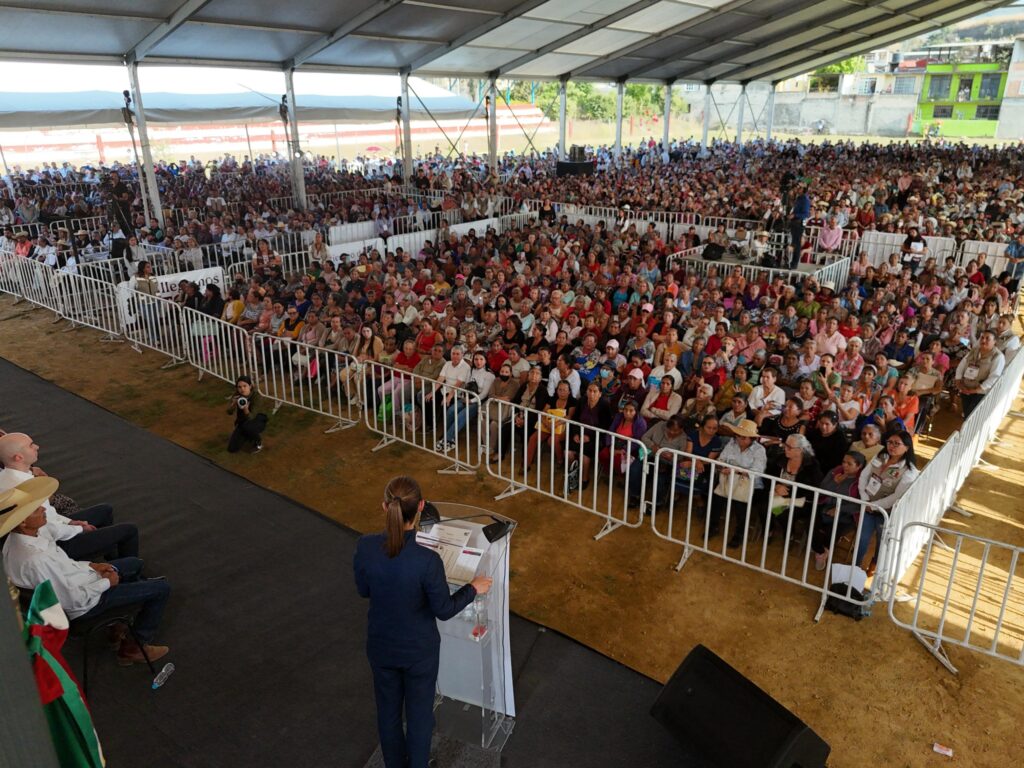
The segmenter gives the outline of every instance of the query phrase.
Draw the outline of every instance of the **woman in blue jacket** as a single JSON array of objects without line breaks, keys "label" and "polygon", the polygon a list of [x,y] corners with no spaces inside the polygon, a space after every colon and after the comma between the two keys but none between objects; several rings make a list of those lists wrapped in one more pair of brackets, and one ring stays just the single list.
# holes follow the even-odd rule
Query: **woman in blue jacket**
[{"label": "woman in blue jacket", "polygon": [[[490,587],[492,579],[481,576],[450,594],[440,555],[415,543],[416,526],[424,504],[419,484],[409,476],[394,477],[385,488],[383,507],[386,531],[359,538],[354,561],[355,581],[361,597],[369,598],[367,653],[373,673],[382,754],[386,768],[427,768],[433,727],[433,703],[439,664],[440,638],[436,620],[449,620]],[[402,727],[403,708],[406,716],[406,733]]]}]

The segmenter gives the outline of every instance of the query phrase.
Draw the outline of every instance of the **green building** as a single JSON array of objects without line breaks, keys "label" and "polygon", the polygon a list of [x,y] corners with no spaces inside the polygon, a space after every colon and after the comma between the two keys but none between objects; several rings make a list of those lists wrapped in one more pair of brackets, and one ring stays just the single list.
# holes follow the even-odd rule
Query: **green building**
[{"label": "green building", "polygon": [[989,61],[985,62],[930,62],[926,65],[923,86],[920,92],[916,121],[918,130],[924,132],[936,125],[940,136],[978,138],[995,136],[1008,73],[1008,61]]}]

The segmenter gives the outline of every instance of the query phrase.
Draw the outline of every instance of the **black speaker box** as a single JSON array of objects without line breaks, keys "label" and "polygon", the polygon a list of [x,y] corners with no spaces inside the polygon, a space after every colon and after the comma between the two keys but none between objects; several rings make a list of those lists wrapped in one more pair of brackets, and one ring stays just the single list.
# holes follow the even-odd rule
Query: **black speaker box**
[{"label": "black speaker box", "polygon": [[588,175],[593,175],[596,167],[592,161],[584,161],[558,160],[556,167],[556,175],[559,177],[565,176]]},{"label": "black speaker box", "polygon": [[688,750],[698,753],[704,762],[716,768],[823,768],[830,752],[830,746],[797,717],[706,647],[698,644],[685,659],[662,690],[650,713]]}]

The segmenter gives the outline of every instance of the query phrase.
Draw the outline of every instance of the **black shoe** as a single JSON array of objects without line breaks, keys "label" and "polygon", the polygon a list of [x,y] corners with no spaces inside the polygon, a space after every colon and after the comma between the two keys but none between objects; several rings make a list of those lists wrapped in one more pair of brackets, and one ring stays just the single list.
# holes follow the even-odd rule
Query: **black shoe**
[{"label": "black shoe", "polygon": [[719,534],[720,530],[719,526],[715,525],[708,528],[707,532],[707,536],[709,539],[715,537]]},{"label": "black shoe", "polygon": [[739,548],[742,544],[742,538],[734,535],[729,540],[727,544],[728,548]]}]

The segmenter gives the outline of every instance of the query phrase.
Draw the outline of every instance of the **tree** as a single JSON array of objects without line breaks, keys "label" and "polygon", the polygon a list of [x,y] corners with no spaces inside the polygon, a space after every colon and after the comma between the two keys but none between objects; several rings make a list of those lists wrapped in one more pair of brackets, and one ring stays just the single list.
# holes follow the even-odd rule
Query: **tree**
[{"label": "tree", "polygon": [[814,75],[839,74],[854,74],[866,71],[866,63],[863,56],[857,56],[839,62],[820,67],[814,71]]}]

